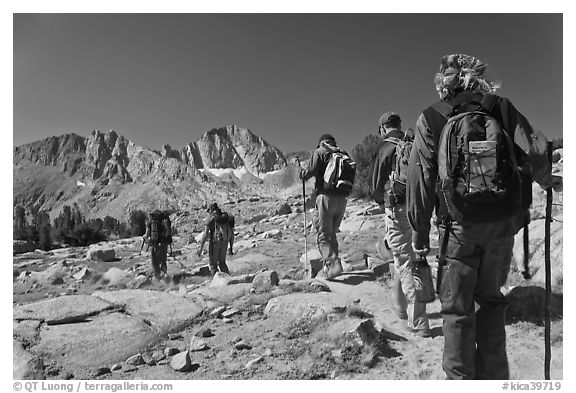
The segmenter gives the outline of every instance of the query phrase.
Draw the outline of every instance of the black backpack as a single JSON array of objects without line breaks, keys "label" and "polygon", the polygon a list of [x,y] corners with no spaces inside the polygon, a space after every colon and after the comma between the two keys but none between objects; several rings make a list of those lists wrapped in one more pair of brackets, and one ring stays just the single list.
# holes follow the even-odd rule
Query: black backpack
[{"label": "black backpack", "polygon": [[441,130],[438,145],[438,185],[439,203],[452,219],[459,221],[465,220],[478,221],[497,221],[517,214],[521,206],[520,176],[514,143],[494,112],[497,96],[485,95],[480,102],[464,102],[454,107],[445,102],[435,104],[423,112],[429,125],[434,131]]},{"label": "black backpack", "polygon": [[172,236],[171,221],[168,214],[164,213],[151,213],[149,217],[150,242],[153,244],[163,243],[164,244],[172,244]]},{"label": "black backpack", "polygon": [[396,146],[395,153],[394,166],[390,175],[390,178],[392,194],[399,200],[404,200],[406,192],[407,175],[411,152],[413,144],[412,140],[408,138],[401,139],[394,137],[389,137],[384,140],[392,143]]}]

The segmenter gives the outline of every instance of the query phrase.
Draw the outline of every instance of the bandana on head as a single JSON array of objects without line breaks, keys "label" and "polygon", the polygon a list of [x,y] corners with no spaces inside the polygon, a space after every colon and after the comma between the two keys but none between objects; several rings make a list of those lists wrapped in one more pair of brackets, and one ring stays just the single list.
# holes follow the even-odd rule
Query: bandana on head
[{"label": "bandana on head", "polygon": [[463,90],[486,93],[493,93],[500,87],[500,83],[491,80],[484,75],[487,65],[483,63],[475,57],[463,54],[452,54],[444,56],[441,61],[440,70],[436,75],[434,79],[437,91],[441,99],[445,99],[451,96],[457,90]]}]

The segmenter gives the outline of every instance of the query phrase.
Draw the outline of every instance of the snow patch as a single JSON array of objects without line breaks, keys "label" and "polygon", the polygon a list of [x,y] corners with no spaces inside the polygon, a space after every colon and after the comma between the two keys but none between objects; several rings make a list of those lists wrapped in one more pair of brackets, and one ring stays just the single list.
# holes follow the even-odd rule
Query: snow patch
[{"label": "snow patch", "polygon": [[241,166],[243,167],[235,168],[204,168],[203,167],[202,172],[206,171],[216,176],[221,177],[226,176],[233,175],[239,179],[244,175],[251,173],[245,168],[247,167]]}]

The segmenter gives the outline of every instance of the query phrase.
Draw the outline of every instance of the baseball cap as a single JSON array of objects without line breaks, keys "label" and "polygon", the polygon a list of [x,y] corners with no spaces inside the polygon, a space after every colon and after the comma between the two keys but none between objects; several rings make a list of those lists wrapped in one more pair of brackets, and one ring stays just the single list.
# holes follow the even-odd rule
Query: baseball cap
[{"label": "baseball cap", "polygon": [[387,112],[385,112],[379,119],[378,124],[379,126],[385,124],[389,123],[394,117],[398,119],[399,120],[401,120],[400,116],[396,113],[391,111]]}]

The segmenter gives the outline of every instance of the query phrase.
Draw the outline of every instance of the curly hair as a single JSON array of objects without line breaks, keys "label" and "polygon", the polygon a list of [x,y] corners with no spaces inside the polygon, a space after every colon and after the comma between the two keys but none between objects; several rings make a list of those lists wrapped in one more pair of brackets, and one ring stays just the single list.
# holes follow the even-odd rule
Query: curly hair
[{"label": "curly hair", "polygon": [[442,57],[440,70],[435,76],[434,80],[437,92],[442,100],[449,98],[461,91],[470,91],[486,93],[494,93],[502,84],[498,81],[494,81],[485,76],[487,65],[483,63],[475,57],[463,54],[452,54]]}]

